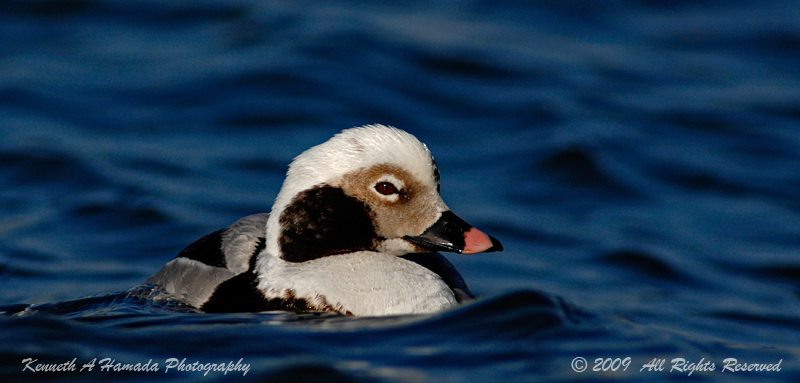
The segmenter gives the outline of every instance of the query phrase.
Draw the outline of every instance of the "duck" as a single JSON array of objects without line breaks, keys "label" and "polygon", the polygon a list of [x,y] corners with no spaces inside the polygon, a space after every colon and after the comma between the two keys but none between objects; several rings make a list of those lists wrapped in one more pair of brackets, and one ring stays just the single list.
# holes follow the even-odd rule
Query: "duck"
[{"label": "duck", "polygon": [[184,303],[207,313],[278,311],[303,312],[327,312],[353,316],[381,316],[439,312],[474,299],[463,278],[441,252],[468,254],[503,251],[501,243],[455,215],[441,198],[439,169],[429,149],[413,135],[395,127],[376,124],[346,129],[295,157],[289,166],[282,186],[269,213],[254,214],[240,219],[228,227],[211,233],[191,243],[144,283],[157,286]]}]

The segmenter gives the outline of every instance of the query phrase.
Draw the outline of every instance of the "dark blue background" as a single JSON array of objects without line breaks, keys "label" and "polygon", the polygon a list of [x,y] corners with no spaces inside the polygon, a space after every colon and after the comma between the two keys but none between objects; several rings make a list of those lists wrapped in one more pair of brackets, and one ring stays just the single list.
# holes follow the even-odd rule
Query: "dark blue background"
[{"label": "dark blue background", "polygon": [[[0,316],[0,374],[18,380],[224,380],[312,378],[349,381],[511,382],[532,381],[796,381],[800,376],[800,8],[795,1],[453,1],[381,5],[358,2],[177,1],[49,0],[0,2],[0,303],[8,314],[27,309],[38,313]],[[449,256],[481,300],[477,304],[439,315],[381,321],[307,318],[284,314],[200,315],[140,297],[137,287],[188,243],[245,215],[269,210],[291,158],[343,129],[371,122],[402,127],[427,143],[441,166],[444,199],[461,217],[504,242],[505,253]],[[176,357],[207,362],[244,360],[253,365],[248,376],[216,374],[22,374],[21,359],[37,356],[44,363],[110,357],[129,364]],[[714,360],[717,371],[691,374],[638,371],[652,359]],[[596,357],[632,357],[633,365],[626,372],[573,372],[569,363],[578,355],[592,362]],[[747,363],[783,363],[776,373],[721,373],[723,359],[733,357]]]}]

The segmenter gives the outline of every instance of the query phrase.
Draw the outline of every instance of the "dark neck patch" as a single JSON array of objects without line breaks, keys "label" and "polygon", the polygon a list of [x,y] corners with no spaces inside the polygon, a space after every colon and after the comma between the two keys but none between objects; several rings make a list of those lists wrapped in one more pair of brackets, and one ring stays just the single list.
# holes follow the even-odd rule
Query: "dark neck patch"
[{"label": "dark neck patch", "polygon": [[321,185],[299,193],[283,212],[279,220],[282,232],[279,238],[279,244],[283,259],[290,262],[302,262],[330,255],[373,249],[377,238],[368,207],[357,199],[346,195],[342,189],[326,185]]}]

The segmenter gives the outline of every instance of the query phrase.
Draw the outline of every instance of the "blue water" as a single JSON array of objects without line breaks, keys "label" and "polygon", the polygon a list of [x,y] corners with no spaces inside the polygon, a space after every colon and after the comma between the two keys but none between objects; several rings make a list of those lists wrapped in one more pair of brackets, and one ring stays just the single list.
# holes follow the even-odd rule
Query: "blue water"
[{"label": "blue water", "polygon": [[[583,381],[797,382],[800,376],[800,10],[795,1],[541,1],[473,1],[379,5],[365,2],[283,3],[249,0],[170,1],[80,0],[24,0],[0,2],[0,312],[0,381],[81,381],[564,382]],[[245,215],[269,210],[291,158],[342,129],[369,123],[391,124],[407,130],[429,145],[441,169],[443,199],[464,219],[504,242],[504,253],[448,256],[480,300],[443,314],[364,319],[287,313],[201,314],[140,284],[192,241]],[[166,365],[185,358],[185,364],[248,364],[248,371],[179,371]],[[158,364],[158,372],[116,372],[99,368],[105,358],[120,364]],[[780,371],[722,371],[728,357],[741,363],[780,364]],[[29,366],[75,362],[76,372],[25,371],[27,357],[37,361]],[[714,363],[714,371],[679,372],[672,365],[678,357],[697,364]],[[665,360],[662,372],[641,368],[654,359]],[[577,357],[586,358],[588,370],[576,373]],[[77,371],[96,359],[93,370]]]}]

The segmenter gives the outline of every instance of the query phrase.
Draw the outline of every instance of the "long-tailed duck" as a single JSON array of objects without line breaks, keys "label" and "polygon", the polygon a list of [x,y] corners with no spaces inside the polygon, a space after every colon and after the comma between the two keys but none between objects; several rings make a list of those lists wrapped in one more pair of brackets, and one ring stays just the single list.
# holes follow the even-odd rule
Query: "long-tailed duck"
[{"label": "long-tailed duck", "polygon": [[452,213],[440,196],[438,168],[428,148],[410,134],[396,128],[379,125],[369,125],[342,131],[324,143],[311,148],[294,159],[271,211],[242,218],[227,228],[208,234],[187,247],[146,282],[158,285],[177,298],[206,312],[248,312],[273,310],[302,311],[326,311],[357,316],[367,316],[433,312],[454,306],[472,296],[462,278],[449,261],[434,250],[469,254],[503,250],[499,241],[473,227]]}]

